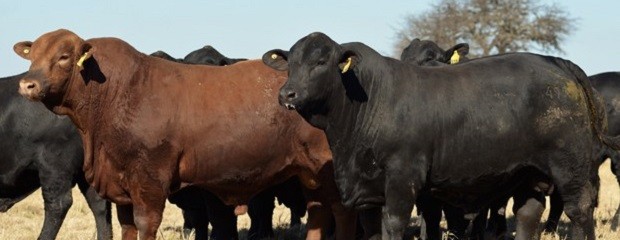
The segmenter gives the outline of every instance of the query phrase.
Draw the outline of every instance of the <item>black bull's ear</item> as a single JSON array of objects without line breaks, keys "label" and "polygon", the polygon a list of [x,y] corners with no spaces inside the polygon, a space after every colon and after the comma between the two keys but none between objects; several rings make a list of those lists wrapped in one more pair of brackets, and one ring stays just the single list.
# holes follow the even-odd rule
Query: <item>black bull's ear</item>
[{"label": "black bull's ear", "polygon": [[288,70],[288,56],[289,52],[279,49],[275,49],[267,52],[263,55],[262,59],[264,63],[268,66],[277,70],[282,71]]},{"label": "black bull's ear", "polygon": [[459,60],[467,55],[469,51],[469,45],[466,43],[460,43],[456,45],[445,51],[445,54],[444,59],[449,60],[451,64],[455,64],[459,62]]},{"label": "black bull's ear", "polygon": [[341,56],[338,65],[341,70],[341,73],[345,73],[356,66],[359,62],[359,55],[354,51],[350,50],[346,50]]}]

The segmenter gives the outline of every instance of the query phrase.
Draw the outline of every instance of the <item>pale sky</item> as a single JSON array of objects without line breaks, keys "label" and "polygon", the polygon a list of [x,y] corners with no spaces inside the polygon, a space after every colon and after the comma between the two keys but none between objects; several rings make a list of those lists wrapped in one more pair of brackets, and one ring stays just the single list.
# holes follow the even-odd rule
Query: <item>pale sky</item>
[{"label": "pale sky", "polygon": [[[27,70],[29,62],[18,57],[11,49],[16,42],[27,40],[33,41],[41,34],[61,28],[72,30],[85,39],[97,37],[118,37],[128,42],[139,50],[146,53],[163,50],[175,57],[182,58],[188,53],[205,45],[212,45],[226,56],[234,58],[260,58],[264,52],[276,48],[288,49],[300,38],[314,31],[324,32],[336,41],[342,43],[356,41],[363,42],[385,55],[391,55],[395,40],[395,33],[404,23],[405,16],[428,10],[435,0],[359,1],[330,1],[326,0],[284,1],[203,1],[106,0],[102,1],[49,1],[32,0],[28,1],[5,1],[0,4],[0,76],[10,76]],[[600,1],[566,0],[544,2],[555,2],[566,9],[572,17],[578,19],[577,28],[563,44],[566,54],[549,54],[571,60],[583,68],[588,75],[609,71],[620,71],[620,1]]]}]

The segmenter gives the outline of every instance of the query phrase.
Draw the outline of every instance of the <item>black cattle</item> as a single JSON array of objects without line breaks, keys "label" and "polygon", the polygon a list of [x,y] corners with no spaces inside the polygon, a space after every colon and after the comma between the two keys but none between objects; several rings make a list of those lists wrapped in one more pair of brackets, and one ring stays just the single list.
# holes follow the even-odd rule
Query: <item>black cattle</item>
[{"label": "black cattle", "polygon": [[[469,48],[466,43],[458,44],[448,50],[444,50],[432,41],[415,39],[403,50],[400,60],[422,66],[438,66],[458,63],[450,60],[455,60],[454,53],[456,51],[460,57],[460,62],[467,61],[467,58],[463,58],[468,52]],[[601,93],[598,97],[604,98],[604,103],[605,107],[601,106],[600,109],[607,109],[607,118],[610,126],[609,135],[620,135],[620,104],[614,104],[614,100],[620,103],[620,99],[617,94],[620,94],[620,74],[616,72],[608,72],[595,75],[589,77],[593,87]],[[488,230],[492,232],[497,236],[503,235],[506,231],[505,204],[507,201],[500,201],[491,207]],[[556,190],[551,196],[550,201],[550,210],[544,230],[548,232],[555,232],[563,210],[563,203],[559,194]],[[618,168],[616,164],[619,160],[617,152],[610,148],[604,147],[601,151],[599,159],[601,163],[609,157],[612,161],[612,171],[617,177],[618,173]],[[620,219],[620,205],[614,217],[612,227],[616,228]],[[484,213],[481,217],[486,216]]]},{"label": "black cattle", "polygon": [[178,59],[173,57],[167,53],[163,51],[159,50],[159,51],[154,52],[149,55],[157,57],[171,61],[176,62],[182,63],[183,61],[183,59]]},{"label": "black cattle", "polygon": [[2,151],[0,151],[0,212],[6,212],[16,203],[25,198],[41,186],[43,196],[45,213],[44,223],[38,239],[55,239],[67,213],[72,204],[72,188],[77,184],[94,215],[96,222],[98,239],[112,239],[110,203],[100,198],[94,190],[87,184],[82,170],[83,158],[82,142],[77,130],[68,118],[55,115],[45,108],[43,104],[31,102],[19,95],[16,91],[24,74],[0,79],[0,123],[0,144]]},{"label": "black cattle", "polygon": [[603,143],[620,149],[619,141],[604,134],[589,79],[577,65],[563,59],[532,54],[508,54],[472,60],[466,63],[432,68],[416,66],[383,56],[362,43],[338,44],[322,33],[313,33],[296,42],[288,52],[281,50],[268,51],[262,58],[266,64],[280,70],[288,70],[288,80],[280,90],[279,102],[290,109],[294,109],[310,123],[326,132],[334,158],[334,172],[344,205],[360,209],[383,206],[383,239],[401,239],[417,196],[428,193],[469,213],[475,213],[495,201],[514,195],[514,210],[517,220],[517,239],[530,239],[538,235],[536,228],[544,207],[544,194],[551,192],[553,186],[559,191],[565,204],[565,212],[573,223],[573,238],[578,239],[595,239],[593,211],[598,189],[597,163],[593,158],[593,148]]},{"label": "black cattle", "polygon": [[[416,38],[403,50],[400,57],[401,61],[411,63],[420,66],[442,66],[467,61],[466,55],[470,52],[468,43],[460,43],[447,50],[440,48],[435,42]],[[440,235],[440,230],[439,226],[441,218],[441,210],[443,209],[446,217],[448,228],[452,234],[460,238],[464,237],[468,222],[465,218],[462,210],[453,206],[444,203],[430,196],[424,196],[417,200],[417,205],[420,213],[425,212],[425,218],[432,222],[426,222],[423,218],[421,226],[425,227],[423,233],[430,235]],[[479,214],[474,222],[476,225],[471,227],[469,235],[474,236],[480,239],[484,238],[484,222],[486,222],[486,214]],[[506,222],[505,217],[499,218],[499,209],[492,209],[491,216],[492,220],[499,219],[491,223],[497,228],[493,229],[497,236],[503,235],[506,230]],[[421,236],[423,240],[428,236]]]},{"label": "black cattle", "polygon": [[248,59],[242,58],[229,58],[223,55],[213,47],[208,45],[193,51],[188,54],[182,59],[178,59],[173,57],[165,52],[160,50],[150,54],[150,55],[171,61],[182,63],[191,64],[211,65],[218,66],[224,66],[233,64],[240,61],[244,61]]},{"label": "black cattle", "polygon": [[216,65],[221,66],[230,65],[240,61],[244,61],[248,59],[243,58],[237,59],[232,59],[227,57],[223,55],[213,47],[208,45],[200,49],[191,52],[183,58],[183,63],[193,64]]},{"label": "black cattle", "polygon": [[[206,239],[208,235],[208,226],[210,222],[214,227],[210,238],[219,239],[229,239],[236,230],[236,218],[231,214],[232,208],[225,205],[210,192],[195,187],[189,187],[174,193],[168,200],[183,209],[184,225],[184,233],[187,237],[194,230],[197,239]],[[299,225],[306,211],[306,202],[297,178],[292,178],[283,183],[265,190],[251,199],[248,206],[248,213],[252,222],[248,233],[248,239],[262,239],[274,236],[272,221],[275,198],[291,210],[291,219],[290,226]],[[162,51],[157,51],[150,55],[179,63],[224,66],[248,59],[233,59],[226,57],[211,46],[208,45],[190,53],[183,59],[177,59]]]},{"label": "black cattle", "polygon": [[[469,45],[466,43],[460,43],[445,51],[434,42],[429,40],[420,40],[416,38],[404,49],[400,57],[401,61],[411,63],[420,66],[443,66],[449,64],[455,64],[465,62],[469,60],[466,56],[469,51]],[[434,222],[424,224],[427,233],[434,234],[439,234],[439,223],[441,219],[441,212],[438,207],[444,208],[444,210],[449,230],[457,236],[463,237],[468,222],[463,220],[463,214],[462,210],[449,205],[444,204],[435,199],[431,198],[424,208],[424,201],[417,201],[422,203],[421,208],[425,209],[430,216],[426,217]],[[506,234],[507,228],[505,213],[505,206],[508,199],[492,204],[490,208],[490,215],[488,210],[483,210],[476,218],[469,234],[480,239],[484,237],[484,227],[498,238]],[[552,199],[552,203],[557,203],[559,199]],[[487,214],[489,216],[488,227],[486,219]],[[551,196],[558,196],[557,191]]]},{"label": "black cattle", "polygon": [[[608,131],[610,135],[620,135],[620,72],[606,72],[590,76],[588,76],[593,86],[603,98],[607,115],[608,125]],[[608,158],[611,159],[612,171],[616,176],[618,182],[620,183],[620,153],[613,149],[606,147],[602,148],[599,160],[601,163]],[[617,230],[620,220],[620,205],[619,205],[615,214],[614,215],[611,226],[613,230]],[[553,207],[549,218],[555,218],[559,220],[563,209],[553,211]],[[557,225],[557,220],[556,222],[556,226],[547,224],[547,228],[555,229]]]},{"label": "black cattle", "polygon": [[436,66],[446,64],[453,64],[469,60],[465,57],[469,52],[469,45],[466,43],[460,43],[447,50],[444,50],[438,46],[435,42],[427,40],[421,40],[417,39],[412,40],[408,46],[404,48],[400,58],[402,61],[416,64],[420,66]]}]

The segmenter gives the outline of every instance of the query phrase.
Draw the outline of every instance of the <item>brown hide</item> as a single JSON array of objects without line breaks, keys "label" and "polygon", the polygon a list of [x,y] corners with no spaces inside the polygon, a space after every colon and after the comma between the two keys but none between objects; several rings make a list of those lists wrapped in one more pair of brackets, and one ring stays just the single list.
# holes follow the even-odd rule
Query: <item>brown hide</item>
[{"label": "brown hide", "polygon": [[[57,114],[68,114],[81,131],[85,149],[84,169],[88,180],[101,195],[121,204],[130,204],[134,194],[166,195],[188,185],[197,185],[213,192],[228,204],[244,204],[253,195],[267,187],[281,182],[293,175],[299,175],[306,187],[317,188],[323,181],[332,181],[330,174],[322,174],[329,179],[320,179],[316,176],[322,168],[331,163],[331,155],[324,134],[308,124],[297,114],[281,108],[277,102],[277,91],[287,78],[285,73],[273,70],[257,60],[221,67],[179,64],[144,55],[122,40],[113,38],[100,38],[84,41],[69,31],[59,30],[44,35],[26,46],[30,55],[25,56],[33,62],[30,73],[21,82],[37,82],[43,91],[36,96]],[[64,49],[78,57],[81,49],[86,49],[90,57],[83,63],[83,67],[74,67],[66,79],[62,79],[63,71],[55,71],[55,49]],[[23,51],[19,42],[14,49]]]},{"label": "brown hide", "polygon": [[267,67],[260,60],[246,61],[223,67],[179,64],[140,53],[124,41],[113,38],[98,38],[85,41],[70,31],[61,29],[41,36],[34,43],[27,41],[15,44],[14,49],[18,55],[31,61],[30,69],[20,82],[19,93],[32,100],[41,101],[55,113],[68,115],[81,131],[85,153],[84,168],[87,181],[104,197],[117,203],[118,218],[122,228],[123,239],[135,239],[139,231],[141,239],[156,239],[167,195],[186,186],[195,185],[212,192],[229,205],[242,205],[260,191],[296,175],[306,187],[305,191],[308,203],[307,239],[322,239],[331,219],[330,209],[336,221],[336,239],[349,239],[355,232],[355,213],[342,207],[334,180],[331,153],[324,133],[305,122],[297,113],[285,110],[277,104],[278,90],[287,78],[286,74]]},{"label": "brown hide", "polygon": [[[132,188],[148,185],[163,186],[165,191],[174,191],[185,185],[198,185],[211,191],[228,204],[242,204],[259,191],[302,171],[308,171],[304,176],[313,176],[323,165],[332,159],[323,133],[311,127],[296,113],[287,111],[279,106],[276,98],[278,89],[286,79],[286,74],[272,70],[259,61],[249,61],[226,67],[188,66],[160,60],[139,53],[117,56],[114,49],[132,49],[123,42],[115,39],[95,39],[89,41],[95,50],[91,61],[85,68],[98,66],[105,79],[102,84],[97,83],[96,74],[86,74],[87,79],[76,78],[71,81],[70,89],[81,89],[68,97],[76,102],[94,98],[89,107],[84,106],[82,111],[73,110],[74,119],[86,118],[78,123],[84,131],[83,138],[87,147],[85,167],[88,179],[100,193],[114,200],[128,198],[127,193]],[[96,83],[83,84],[92,81]]]}]

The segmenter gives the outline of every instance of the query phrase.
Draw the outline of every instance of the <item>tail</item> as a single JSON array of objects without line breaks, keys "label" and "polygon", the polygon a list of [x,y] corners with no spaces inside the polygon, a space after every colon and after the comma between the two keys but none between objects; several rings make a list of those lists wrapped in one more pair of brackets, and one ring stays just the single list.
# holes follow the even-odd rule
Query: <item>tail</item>
[{"label": "tail", "polygon": [[565,71],[569,72],[576,77],[578,82],[582,87],[584,91],[587,105],[590,115],[590,124],[593,131],[596,135],[600,142],[615,150],[620,150],[620,136],[615,137],[606,135],[606,131],[604,131],[603,127],[607,123],[603,122],[606,118],[600,118],[598,115],[598,111],[597,106],[595,103],[595,98],[592,85],[589,79],[583,70],[579,67],[570,61],[559,58],[554,58],[555,64]]}]

